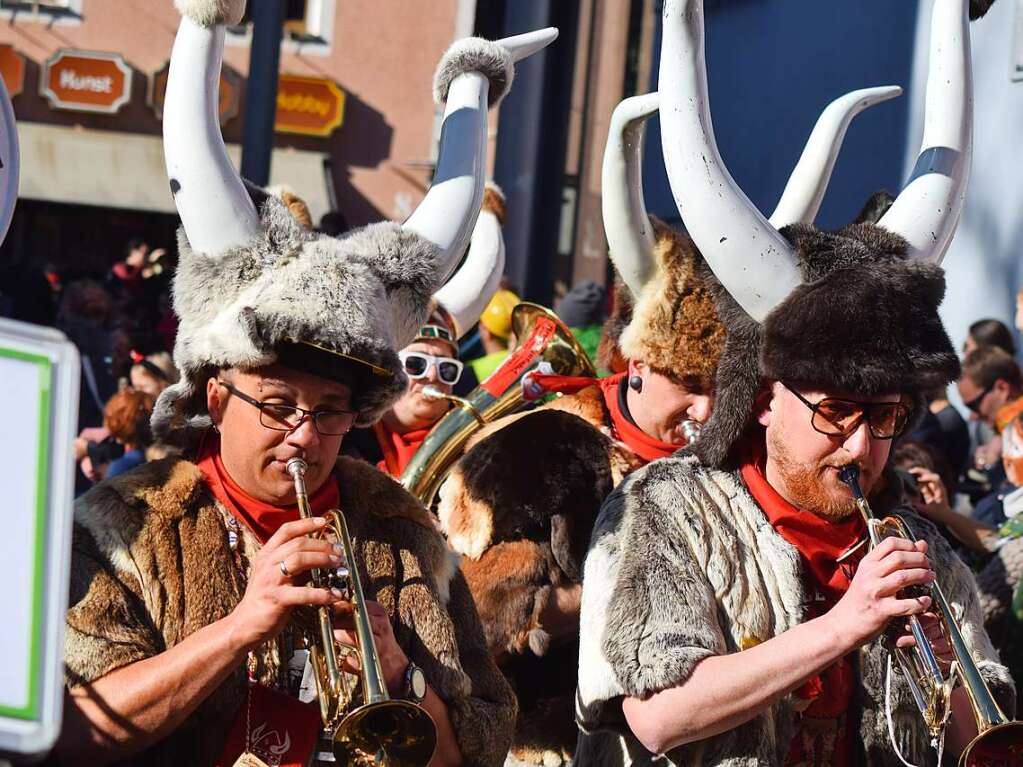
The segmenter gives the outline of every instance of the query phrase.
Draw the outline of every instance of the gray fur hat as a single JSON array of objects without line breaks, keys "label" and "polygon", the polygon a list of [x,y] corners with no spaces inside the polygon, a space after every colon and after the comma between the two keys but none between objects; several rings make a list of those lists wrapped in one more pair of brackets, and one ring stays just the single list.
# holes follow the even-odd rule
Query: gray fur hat
[{"label": "gray fur hat", "polygon": [[728,336],[716,376],[716,395],[713,413],[692,449],[706,465],[722,466],[754,414],[755,397],[763,381],[782,379],[805,385],[863,395],[897,392],[917,397],[922,390],[944,385],[958,375],[958,361],[937,312],[946,287],[940,262],[954,233],[961,210],[972,150],[972,85],[969,62],[969,0],[935,0],[930,74],[927,91],[927,128],[914,177],[876,224],[855,224],[836,232],[822,232],[807,222],[788,226],[762,216],[736,185],[721,160],[710,124],[703,45],[703,0],[665,0],[660,74],[662,137],[668,175],[681,216],[714,276],[708,281]]},{"label": "gray fur hat", "polygon": [[447,100],[435,184],[406,223],[378,222],[338,238],[315,233],[297,221],[281,198],[242,182],[228,159],[216,119],[216,85],[223,49],[223,23],[239,16],[245,0],[174,0],[183,16],[172,54],[164,113],[164,146],[171,187],[182,222],[179,238],[179,264],[174,284],[174,307],[180,321],[174,355],[182,380],[162,392],[153,414],[153,434],[164,443],[187,444],[210,423],[206,407],[206,379],[224,367],[253,368],[277,362],[351,385],[358,425],[371,425],[405,389],[407,382],[396,352],[410,342],[427,317],[435,291],[446,282],[462,257],[483,199],[487,105],[505,94],[515,61],[543,47],[557,35],[549,29],[504,41],[460,40],[445,55],[438,68],[444,79],[443,95]]}]

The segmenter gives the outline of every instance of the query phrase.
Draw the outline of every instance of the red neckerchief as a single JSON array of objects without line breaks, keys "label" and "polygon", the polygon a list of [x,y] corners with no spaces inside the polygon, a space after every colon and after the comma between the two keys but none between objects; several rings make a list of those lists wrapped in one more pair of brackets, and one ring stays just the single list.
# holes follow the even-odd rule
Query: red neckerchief
[{"label": "red neckerchief", "polygon": [[634,453],[647,462],[672,455],[685,445],[666,443],[648,435],[627,417],[622,411],[619,404],[619,388],[627,373],[623,372],[598,381],[603,393],[605,403],[611,416],[613,431],[617,439],[625,443]]},{"label": "red neckerchief", "polygon": [[587,377],[577,377],[535,373],[530,375],[530,380],[537,385],[545,392],[559,392],[565,394],[573,394],[594,385],[601,387],[605,403],[611,417],[611,426],[615,438],[623,443],[645,462],[667,457],[678,451],[684,444],[665,443],[648,435],[637,426],[623,413],[619,404],[619,388],[627,373],[623,372],[608,377],[596,379]]},{"label": "red neckerchief", "polygon": [[[843,563],[835,561],[862,539],[866,533],[864,521],[858,513],[840,521],[830,521],[795,507],[778,494],[765,477],[766,452],[761,431],[755,439],[748,440],[741,451],[740,472],[743,482],[776,531],[798,551],[805,566],[804,572],[808,593],[812,599],[819,593],[823,601],[812,601],[808,608],[808,618],[817,617],[831,608],[847,591],[855,570],[855,563],[865,552],[865,548]],[[816,676],[810,678],[793,693],[808,704],[803,716],[819,719],[837,719],[847,712],[852,699],[855,682],[855,673],[849,660],[843,658]],[[851,742],[848,737],[848,730],[844,729],[838,737],[838,745],[830,765],[849,765]],[[812,760],[807,763],[804,745],[799,737],[793,739],[786,764],[817,764]]]},{"label": "red neckerchief", "polygon": [[866,533],[865,524],[860,514],[854,514],[840,521],[826,520],[812,513],[796,508],[779,495],[768,482],[764,474],[766,458],[762,434],[757,440],[748,442],[742,460],[740,471],[744,483],[777,532],[798,550],[813,582],[833,604],[847,592],[854,570],[847,561],[841,564],[836,560],[862,539]]},{"label": "red neckerchief", "polygon": [[[200,457],[197,464],[204,476],[205,482],[213,494],[235,518],[253,532],[264,545],[282,524],[299,519],[300,515],[297,506],[275,506],[256,499],[239,486],[228,474],[221,459],[219,437],[215,436],[204,440],[200,448]],[[337,482],[333,475],[308,499],[312,512],[317,515],[339,506],[340,498]]]},{"label": "red neckerchief", "polygon": [[373,426],[374,433],[385,457],[377,465],[379,469],[395,478],[400,478],[405,469],[422,444],[432,427],[410,431],[403,434],[391,430],[380,421]]}]

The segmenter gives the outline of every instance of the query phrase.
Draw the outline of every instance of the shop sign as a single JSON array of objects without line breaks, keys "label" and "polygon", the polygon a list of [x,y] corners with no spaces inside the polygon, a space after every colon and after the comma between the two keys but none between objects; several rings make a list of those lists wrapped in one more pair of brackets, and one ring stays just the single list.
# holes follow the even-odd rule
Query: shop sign
[{"label": "shop sign", "polygon": [[276,132],[325,137],[342,125],[345,95],[335,82],[327,79],[285,75],[279,75],[275,128]]},{"label": "shop sign", "polygon": [[23,56],[15,51],[12,45],[3,43],[0,47],[0,72],[9,96],[12,98],[23,91],[25,74],[25,60]]},{"label": "shop sign", "polygon": [[74,111],[114,114],[131,99],[132,70],[118,54],[61,49],[54,53],[42,69],[40,91],[53,108]]},{"label": "shop sign", "polygon": [[[220,124],[224,125],[238,115],[240,109],[242,78],[238,72],[226,65],[222,65],[219,84],[219,116]],[[153,73],[150,79],[147,101],[159,120],[162,120],[169,67],[169,60],[160,69]]]}]

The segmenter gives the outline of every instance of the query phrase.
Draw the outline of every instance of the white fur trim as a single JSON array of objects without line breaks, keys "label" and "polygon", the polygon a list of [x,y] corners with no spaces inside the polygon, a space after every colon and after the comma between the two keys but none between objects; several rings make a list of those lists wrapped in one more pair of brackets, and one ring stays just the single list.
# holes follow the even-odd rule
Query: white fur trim
[{"label": "white fur trim", "polygon": [[[180,14],[189,18],[200,26],[211,27],[218,24],[237,25],[241,20],[245,10],[246,0],[174,0],[174,5]],[[252,0],[256,2],[260,0]]]}]

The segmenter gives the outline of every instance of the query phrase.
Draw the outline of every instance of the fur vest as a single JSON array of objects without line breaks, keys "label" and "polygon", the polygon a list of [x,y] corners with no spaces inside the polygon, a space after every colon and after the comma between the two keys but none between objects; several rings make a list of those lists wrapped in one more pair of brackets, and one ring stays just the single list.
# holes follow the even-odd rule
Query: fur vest
[{"label": "fur vest", "polygon": [[555,587],[581,583],[583,559],[600,505],[614,486],[643,462],[624,445],[611,439],[610,418],[599,386],[590,386],[574,394],[561,397],[531,412],[506,417],[480,430],[440,490],[439,519],[452,547],[463,555],[462,568],[479,610],[490,652],[502,658],[501,665],[519,696],[520,712],[510,763],[555,765],[570,759],[577,737],[573,709],[578,646],[576,641],[551,642],[542,620]]},{"label": "fur vest", "polygon": [[[197,466],[183,459],[170,458],[145,465],[95,487],[77,502],[65,655],[67,687],[81,686],[120,667],[163,652],[197,630],[227,616],[239,603],[246,587],[248,564],[261,545],[243,526],[232,549],[230,515],[211,495]],[[482,633],[467,585],[427,512],[393,481],[362,462],[341,458],[336,466],[342,507],[350,528],[367,598],[380,602],[390,611],[397,641],[412,660],[423,669],[431,686],[445,702],[467,765],[500,765],[509,747],[516,705],[509,687],[486,652]],[[239,668],[169,737],[130,762],[139,765],[213,765],[246,691],[245,668]],[[281,649],[297,643],[298,613],[284,633],[255,652],[259,682],[280,688],[287,670],[281,668]]]},{"label": "fur vest", "polygon": [[[697,663],[709,656],[734,653],[771,638],[803,622],[807,600],[798,551],[776,533],[736,473],[701,467],[696,458],[679,456],[657,461],[629,477],[607,500],[598,519],[585,566],[577,716],[583,733],[575,756],[578,767],[636,764],[713,765],[737,767],[783,766],[798,718],[790,695],[750,721],[716,737],[682,746],[658,757],[647,752],[629,730],[620,706],[624,696],[641,697],[684,683]],[[898,510],[913,531],[930,544],[930,558],[982,672],[1008,716],[1015,710],[1013,683],[983,629],[983,617],[973,577],[931,524],[907,510]],[[855,702],[863,751],[859,764],[894,766],[899,764],[889,739],[885,713],[885,675],[888,655],[878,640],[857,652],[861,684]],[[903,680],[892,673],[892,711],[901,751],[913,764],[934,764],[924,728]]]}]

